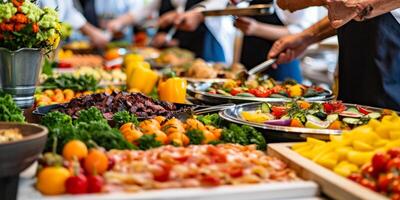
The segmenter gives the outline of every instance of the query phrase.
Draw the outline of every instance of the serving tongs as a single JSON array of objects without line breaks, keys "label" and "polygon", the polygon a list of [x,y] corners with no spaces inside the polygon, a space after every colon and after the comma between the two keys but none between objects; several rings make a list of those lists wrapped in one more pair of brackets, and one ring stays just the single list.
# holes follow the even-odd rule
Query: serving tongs
[{"label": "serving tongs", "polygon": [[211,10],[202,11],[203,15],[207,17],[216,16],[224,16],[231,15],[239,17],[240,16],[252,16],[269,15],[273,14],[275,10],[272,4],[256,4],[258,5],[253,5],[243,8],[238,8],[233,6],[225,9]]},{"label": "serving tongs", "polygon": [[276,62],[276,59],[274,58],[272,58],[252,68],[251,70],[247,71],[243,71],[238,74],[238,79],[243,81],[245,82],[251,77],[267,70]]},{"label": "serving tongs", "polygon": [[209,107],[196,110],[192,110],[188,111],[174,113],[172,117],[174,117],[180,120],[181,121],[185,121],[188,119],[192,118],[196,115],[208,114],[211,113],[218,112],[222,110],[229,109],[235,107],[236,105],[232,103],[227,103],[229,104],[225,104],[214,106]]}]

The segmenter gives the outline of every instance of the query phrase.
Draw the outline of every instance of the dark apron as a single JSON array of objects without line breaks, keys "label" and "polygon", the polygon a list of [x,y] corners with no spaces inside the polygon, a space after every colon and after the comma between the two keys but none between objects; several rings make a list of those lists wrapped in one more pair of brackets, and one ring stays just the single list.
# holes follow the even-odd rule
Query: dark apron
[{"label": "dark apron", "polygon": [[[248,68],[251,68],[265,61],[266,57],[268,53],[275,41],[268,40],[253,36],[244,36],[243,40],[241,56],[241,63]],[[259,22],[274,25],[279,25],[283,26],[283,24],[276,14],[271,15],[259,16],[251,17]],[[269,4],[273,2],[272,0],[254,0],[250,3],[251,5],[258,4]]]},{"label": "dark apron", "polygon": [[[206,27],[204,23],[202,23],[195,31],[191,32],[181,31],[177,31],[173,38],[177,39],[179,42],[179,47],[190,50],[191,51],[198,57],[202,58],[203,56],[204,44],[204,39],[206,31]],[[176,9],[173,5],[170,0],[161,0],[161,4],[159,12],[160,16],[165,13]],[[186,7],[185,5],[185,10],[188,10],[197,4],[203,1],[204,0],[187,0]],[[160,29],[159,32],[168,32],[169,28],[167,29]]]},{"label": "dark apron", "polygon": [[400,25],[390,12],[383,15],[361,22],[352,21],[342,27],[338,30],[339,46],[339,93],[338,98],[346,102],[393,109],[400,111]]}]

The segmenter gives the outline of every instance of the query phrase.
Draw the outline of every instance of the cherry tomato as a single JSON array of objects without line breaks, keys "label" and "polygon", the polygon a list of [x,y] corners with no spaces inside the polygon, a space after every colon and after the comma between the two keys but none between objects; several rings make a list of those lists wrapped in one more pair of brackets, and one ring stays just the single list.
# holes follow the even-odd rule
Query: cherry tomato
[{"label": "cherry tomato", "polygon": [[371,180],[369,180],[365,178],[361,180],[360,183],[361,185],[374,191],[377,191],[377,187],[375,182]]},{"label": "cherry tomato", "polygon": [[334,109],[333,105],[332,105],[329,103],[323,103],[323,107],[325,112],[329,114],[330,113],[332,113]]},{"label": "cherry tomato", "polygon": [[208,153],[209,153],[213,163],[223,163],[227,162],[227,158],[225,154],[221,153],[217,148],[213,146],[209,146],[207,149]]},{"label": "cherry tomato", "polygon": [[202,184],[208,186],[217,186],[221,184],[221,182],[219,178],[214,176],[208,175],[206,175],[202,177],[201,180]]},{"label": "cherry tomato", "polygon": [[386,169],[386,166],[388,162],[390,159],[389,155],[385,153],[377,153],[373,156],[372,161],[372,165],[374,169],[378,174]]},{"label": "cherry tomato", "polygon": [[400,169],[400,159],[399,157],[395,157],[397,158],[394,158],[388,161],[386,167],[386,171],[390,171],[394,169]]},{"label": "cherry tomato", "polygon": [[377,177],[379,174],[373,167],[371,163],[367,163],[369,164],[364,165],[361,169],[362,174],[365,178],[366,176],[371,178],[373,177]]},{"label": "cherry tomato", "polygon": [[65,183],[66,191],[67,193],[72,194],[83,194],[88,192],[88,181],[86,177],[84,175],[80,174],[81,175],[72,176],[67,179]]},{"label": "cherry tomato", "polygon": [[400,194],[398,193],[393,194],[391,196],[391,200],[400,200]]},{"label": "cherry tomato", "polygon": [[277,118],[279,118],[286,114],[286,107],[280,107],[276,106],[271,108],[272,112],[272,116],[273,115]]},{"label": "cherry tomato", "polygon": [[243,176],[243,168],[239,166],[235,166],[230,168],[227,170],[227,172],[231,177],[235,178]]},{"label": "cherry tomato", "polygon": [[389,150],[388,150],[387,154],[389,154],[391,158],[393,158],[400,157],[400,148],[398,147],[394,147],[396,148],[393,148]]},{"label": "cherry tomato", "polygon": [[115,163],[115,158],[113,157],[108,157],[108,162],[107,171],[110,170],[114,167],[116,162]]},{"label": "cherry tomato", "polygon": [[165,182],[169,180],[170,173],[171,169],[171,166],[163,163],[160,163],[160,169],[155,170],[151,173],[153,173],[153,177],[155,181],[161,182]]},{"label": "cherry tomato", "polygon": [[260,89],[254,92],[256,93],[254,95],[257,97],[264,98],[268,97],[273,93],[271,92],[273,91],[264,89]]},{"label": "cherry tomato", "polygon": [[98,175],[89,175],[88,177],[87,175],[88,185],[88,192],[91,193],[98,193],[102,192],[103,184],[104,186],[104,181],[102,177]]},{"label": "cherry tomato", "polygon": [[349,179],[355,182],[360,182],[362,178],[361,174],[357,173],[352,173],[352,174],[348,176],[348,180]]},{"label": "cherry tomato", "polygon": [[242,89],[240,88],[233,88],[230,92],[230,93],[232,96],[236,96],[238,94],[242,92]]},{"label": "cherry tomato", "polygon": [[390,187],[392,192],[395,193],[400,193],[400,180],[398,179],[394,180],[393,180],[390,185],[389,187]]},{"label": "cherry tomato", "polygon": [[377,182],[379,190],[383,192],[387,192],[389,188],[389,184],[393,181],[394,177],[395,176],[391,173],[387,173],[389,174],[384,174],[379,176],[378,183]]},{"label": "cherry tomato", "polygon": [[249,91],[249,93],[254,95],[255,97],[256,95],[256,94],[258,91],[258,89],[252,88],[253,89],[249,89],[248,93]]}]

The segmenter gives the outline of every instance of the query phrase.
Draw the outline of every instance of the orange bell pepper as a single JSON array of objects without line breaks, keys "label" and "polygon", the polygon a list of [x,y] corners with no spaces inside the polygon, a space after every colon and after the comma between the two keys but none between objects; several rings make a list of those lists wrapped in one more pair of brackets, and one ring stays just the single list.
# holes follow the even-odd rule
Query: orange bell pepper
[{"label": "orange bell pepper", "polygon": [[158,88],[159,96],[161,100],[176,103],[185,103],[186,99],[186,95],[187,81],[184,79],[176,77],[172,77],[174,78],[170,78],[165,81],[160,81]]}]

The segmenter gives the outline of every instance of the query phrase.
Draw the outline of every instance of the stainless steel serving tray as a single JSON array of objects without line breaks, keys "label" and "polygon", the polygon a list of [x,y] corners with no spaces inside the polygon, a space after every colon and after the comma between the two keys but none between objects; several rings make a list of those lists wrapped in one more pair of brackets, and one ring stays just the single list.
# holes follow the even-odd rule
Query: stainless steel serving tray
[{"label": "stainless steel serving tray", "polygon": [[[196,83],[192,83],[188,85],[187,90],[188,94],[197,99],[210,104],[216,104],[235,103],[240,104],[238,103],[259,102],[288,102],[292,100],[291,98],[264,98],[254,97],[232,96],[228,96],[217,94],[211,94],[205,91],[214,83],[218,81],[207,81],[209,82]],[[334,98],[333,94],[331,90],[326,90],[326,95],[319,96],[307,98],[304,98],[304,100],[309,101],[322,101],[331,100]]]},{"label": "stainless steel serving tray", "polygon": [[[248,125],[256,128],[263,129],[267,131],[278,133],[287,133],[299,135],[301,137],[306,137],[310,136],[322,139],[327,139],[331,135],[338,135],[342,133],[342,130],[322,129],[301,128],[295,127],[281,126],[271,125],[260,123],[251,122],[244,120],[241,116],[241,112],[246,111],[254,111],[259,109],[262,103],[261,102],[249,103],[238,105],[232,108],[226,109],[218,113],[224,119],[231,122],[240,124],[244,125]],[[361,106],[372,111],[382,112],[382,109],[373,107],[365,106]],[[284,102],[270,102],[270,104],[275,105],[282,105]],[[352,104],[346,104],[345,102],[344,106],[345,105],[349,107],[354,107],[358,105]]]},{"label": "stainless steel serving tray", "polygon": [[259,4],[257,5],[252,5],[244,8],[230,7],[225,9],[217,10],[210,10],[204,11],[202,12],[204,16],[224,16],[228,15],[241,16],[253,16],[266,15],[270,15],[274,13],[274,7],[270,4]]}]

